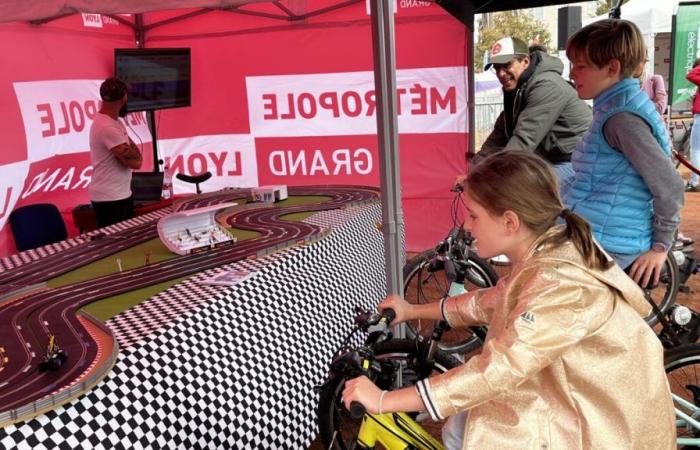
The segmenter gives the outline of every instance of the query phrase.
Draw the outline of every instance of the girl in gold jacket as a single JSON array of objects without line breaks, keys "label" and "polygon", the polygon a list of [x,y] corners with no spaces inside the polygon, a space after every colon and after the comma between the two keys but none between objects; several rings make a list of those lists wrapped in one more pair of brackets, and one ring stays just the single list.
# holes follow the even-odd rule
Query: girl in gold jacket
[{"label": "girl in gold jacket", "polygon": [[453,328],[488,323],[489,329],[482,352],[455,369],[419,382],[416,386],[383,393],[364,376],[347,382],[342,396],[347,407],[354,400],[361,402],[371,413],[426,410],[436,421],[453,415],[445,429],[458,427],[460,436],[456,449],[675,449],[675,414],[663,365],[663,348],[643,319],[651,310],[640,289],[593,241],[588,223],[562,207],[555,178],[545,162],[536,156],[521,152],[505,152],[490,156],[472,169],[465,182],[465,200],[468,216],[465,226],[477,240],[477,252],[483,259],[505,254],[512,263],[512,272],[492,288],[469,292],[434,304],[414,305],[397,296],[388,296],[378,307],[395,309],[397,323],[414,319],[446,319]]}]

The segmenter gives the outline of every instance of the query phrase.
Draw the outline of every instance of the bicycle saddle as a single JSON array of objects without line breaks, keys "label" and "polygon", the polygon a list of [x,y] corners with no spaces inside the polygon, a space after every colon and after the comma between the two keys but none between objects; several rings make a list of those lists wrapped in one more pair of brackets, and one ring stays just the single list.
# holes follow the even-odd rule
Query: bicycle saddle
[{"label": "bicycle saddle", "polygon": [[176,178],[180,180],[185,182],[198,184],[203,182],[207,180],[212,176],[211,172],[207,171],[200,174],[194,175],[187,175],[183,173],[177,173]]}]

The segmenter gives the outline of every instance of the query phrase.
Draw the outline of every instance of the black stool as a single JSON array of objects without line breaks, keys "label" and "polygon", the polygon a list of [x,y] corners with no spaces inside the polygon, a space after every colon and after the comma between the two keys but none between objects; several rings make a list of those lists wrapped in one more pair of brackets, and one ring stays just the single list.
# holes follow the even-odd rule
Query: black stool
[{"label": "black stool", "polygon": [[208,171],[207,171],[197,175],[188,175],[181,173],[176,174],[176,178],[182,181],[190,183],[194,183],[196,186],[196,193],[201,195],[201,190],[199,184],[211,178],[212,174]]}]

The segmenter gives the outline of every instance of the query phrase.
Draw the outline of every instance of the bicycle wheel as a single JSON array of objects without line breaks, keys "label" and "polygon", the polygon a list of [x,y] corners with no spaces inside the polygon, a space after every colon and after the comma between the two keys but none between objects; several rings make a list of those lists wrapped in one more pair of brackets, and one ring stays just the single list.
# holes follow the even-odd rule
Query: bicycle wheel
[{"label": "bicycle wheel", "polygon": [[[665,368],[667,375],[671,392],[694,405],[699,411],[692,410],[692,408],[681,407],[676,403],[676,408],[686,413],[697,420],[700,420],[698,416],[700,412],[700,345],[696,344],[687,344],[673,349],[665,353]],[[700,430],[694,428],[694,427],[681,424],[677,426],[677,438],[700,438]],[[698,448],[698,446],[684,447],[685,449]]]},{"label": "bicycle wheel", "polygon": [[[352,418],[342,404],[341,396],[344,385],[344,379],[338,377],[322,389],[320,393],[317,413],[321,440],[325,449],[344,450],[353,448],[353,442],[357,435],[361,421]],[[393,339],[377,345],[375,349],[375,358],[380,361],[394,361],[401,368],[402,382],[402,387],[415,384],[418,379],[423,378],[429,374],[418,375],[427,370],[433,372],[442,373],[462,363],[453,356],[438,350],[435,356],[435,362],[433,366],[428,368],[415,368],[415,341],[410,339]],[[391,371],[387,368],[387,373],[382,374],[376,381],[377,385],[382,389],[391,389],[398,369]]]},{"label": "bicycle wheel", "polygon": [[[404,297],[409,303],[420,304],[438,302],[449,293],[450,282],[447,278],[444,269],[433,271],[429,270],[429,263],[436,255],[435,250],[428,250],[416,256],[406,263],[403,270],[404,280]],[[471,252],[466,260],[456,262],[465,272],[465,280],[464,289],[467,291],[494,286],[498,279],[496,272],[488,263]],[[466,354],[478,349],[482,344],[481,340],[469,329],[460,329],[458,330],[450,330],[444,333],[439,345],[441,349],[448,352]],[[407,323],[407,332],[409,337],[414,337],[417,333],[422,335],[432,333],[434,322],[430,320],[416,320]]]},{"label": "bicycle wheel", "polygon": [[[662,313],[668,311],[675,303],[680,284],[679,275],[679,270],[672,250],[668,254],[662,270],[662,274],[660,278],[659,284],[650,289],[645,289],[645,295],[654,302]],[[651,326],[656,325],[659,321],[658,315],[653,311],[644,320]]]}]

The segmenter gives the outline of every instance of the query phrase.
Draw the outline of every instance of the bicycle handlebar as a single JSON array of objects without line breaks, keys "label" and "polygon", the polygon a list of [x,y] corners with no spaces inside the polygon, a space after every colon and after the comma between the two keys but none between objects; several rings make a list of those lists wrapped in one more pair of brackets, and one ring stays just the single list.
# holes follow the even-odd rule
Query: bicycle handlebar
[{"label": "bicycle handlebar", "polygon": [[[368,316],[363,315],[361,311],[359,311],[358,318],[358,325],[362,328],[366,328],[368,329],[374,326],[386,326],[388,331],[388,325],[396,318],[396,314],[393,309],[387,308],[380,313],[376,313]],[[349,411],[351,416],[355,419],[359,419],[363,417],[366,412],[366,408],[360,403],[356,401],[350,403]],[[361,370],[364,375],[371,376],[368,369],[365,368],[364,364],[361,364]],[[378,332],[382,333],[382,330],[374,330],[371,332]]]},{"label": "bicycle handlebar", "polygon": [[349,411],[352,418],[358,420],[362,418],[365,414],[366,413],[366,409],[361,403],[356,401],[352,401],[350,405]]}]

